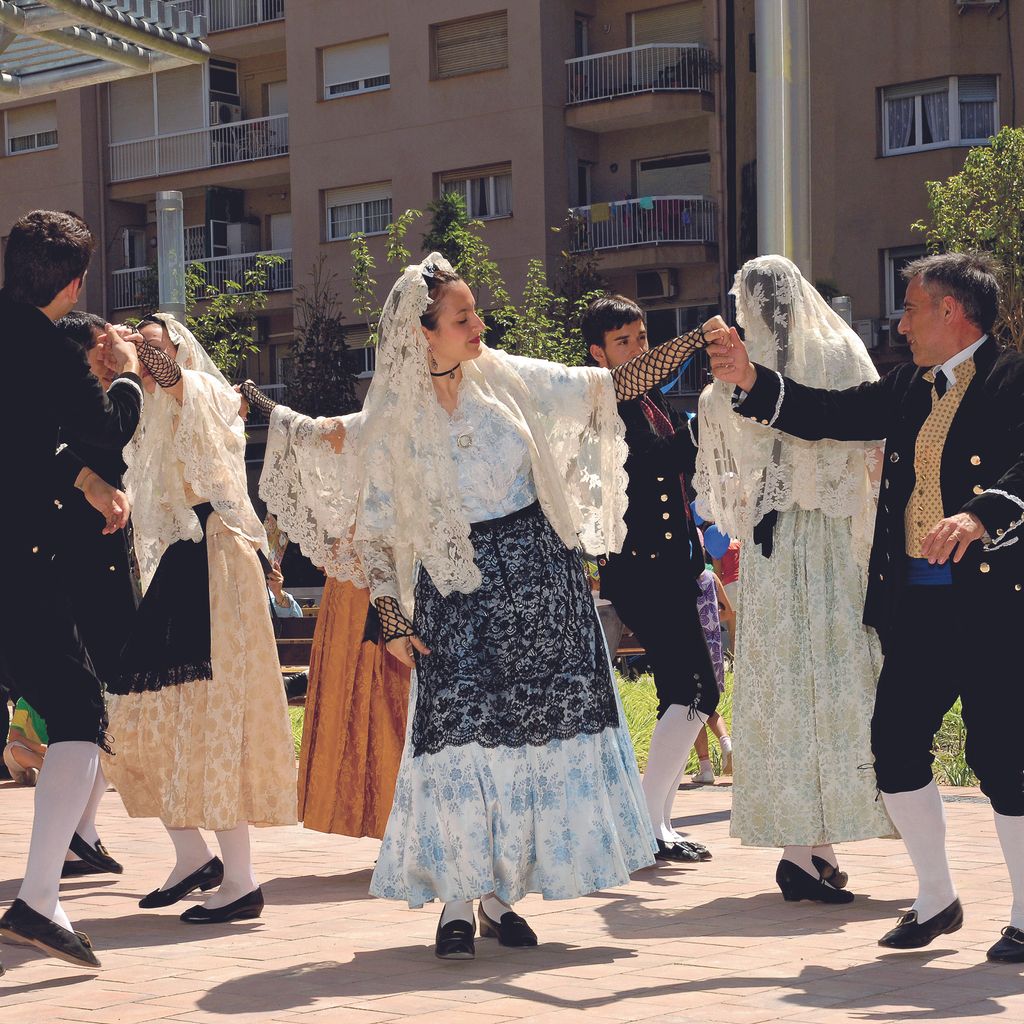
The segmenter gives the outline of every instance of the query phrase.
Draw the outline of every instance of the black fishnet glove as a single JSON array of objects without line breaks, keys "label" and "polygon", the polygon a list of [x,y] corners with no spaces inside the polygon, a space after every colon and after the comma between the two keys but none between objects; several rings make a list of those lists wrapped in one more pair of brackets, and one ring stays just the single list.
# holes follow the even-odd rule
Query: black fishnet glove
[{"label": "black fishnet glove", "polygon": [[246,379],[239,387],[240,392],[248,404],[250,410],[254,410],[269,418],[274,409],[278,404],[266,396],[251,379]]},{"label": "black fishnet glove", "polygon": [[146,342],[142,342],[137,345],[138,356],[141,362],[159,386],[165,388],[174,386],[182,377],[182,372],[180,366],[162,350]]},{"label": "black fishnet glove", "polygon": [[638,398],[653,388],[661,384],[695,352],[705,346],[705,335],[702,326],[693,331],[654,347],[612,370],[617,401],[627,401]]},{"label": "black fishnet glove", "polygon": [[401,637],[414,636],[413,626],[405,616],[398,602],[395,598],[387,596],[376,599],[374,603],[380,619],[380,629],[385,643]]}]

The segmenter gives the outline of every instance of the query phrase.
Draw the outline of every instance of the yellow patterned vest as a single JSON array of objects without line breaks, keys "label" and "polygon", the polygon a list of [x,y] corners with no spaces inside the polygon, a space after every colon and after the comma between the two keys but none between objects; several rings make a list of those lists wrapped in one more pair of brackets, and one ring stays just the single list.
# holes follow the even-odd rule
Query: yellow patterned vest
[{"label": "yellow patterned vest", "polygon": [[[975,375],[975,365],[972,357],[953,368],[956,384],[948,387],[941,399],[933,387],[931,392],[932,408],[917,437],[915,452],[916,483],[905,512],[906,551],[909,557],[920,558],[924,538],[945,515],[941,493],[940,479],[941,459],[949,429],[965,393]],[[923,376],[930,384],[934,384],[935,371],[929,371]]]}]

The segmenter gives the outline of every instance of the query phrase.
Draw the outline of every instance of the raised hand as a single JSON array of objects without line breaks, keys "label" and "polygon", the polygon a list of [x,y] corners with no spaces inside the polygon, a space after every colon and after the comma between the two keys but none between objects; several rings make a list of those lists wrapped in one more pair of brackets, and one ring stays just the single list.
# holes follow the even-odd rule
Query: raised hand
[{"label": "raised hand", "polygon": [[140,363],[136,346],[144,341],[140,334],[130,333],[124,326],[117,327],[107,322],[104,329],[104,361],[117,373],[133,373],[140,376]]},{"label": "raised hand", "polygon": [[745,391],[750,391],[756,382],[756,372],[750,360],[745,346],[734,327],[726,329],[722,328],[713,331],[713,337],[709,335],[707,348],[711,371],[717,380],[736,385]]}]

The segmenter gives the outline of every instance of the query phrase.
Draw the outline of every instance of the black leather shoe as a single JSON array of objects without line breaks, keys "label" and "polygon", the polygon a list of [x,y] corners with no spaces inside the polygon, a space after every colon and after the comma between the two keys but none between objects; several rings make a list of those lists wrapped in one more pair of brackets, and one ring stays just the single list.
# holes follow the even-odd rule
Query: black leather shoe
[{"label": "black leather shoe", "polygon": [[698,859],[705,862],[713,859],[710,851],[702,844],[686,839],[677,841],[675,845],[691,851],[697,854]]},{"label": "black leather shoe", "polygon": [[73,878],[98,874],[106,872],[82,860],[64,861],[61,873],[61,878]]},{"label": "black leather shoe", "polygon": [[435,956],[440,959],[453,960],[470,960],[475,958],[475,945],[474,941],[475,927],[474,922],[455,919],[444,925],[439,922],[435,938]]},{"label": "black leather shoe", "polygon": [[20,899],[16,899],[0,920],[0,936],[15,944],[32,946],[48,954],[71,964],[88,968],[98,968],[102,965],[93,952],[91,942],[85,933],[67,930],[35,911]]},{"label": "black leather shoe", "polygon": [[784,859],[777,864],[776,881],[786,901],[810,900],[833,904],[845,904],[853,901],[855,897],[852,893],[832,887],[820,878],[815,878],[798,866]]},{"label": "black leather shoe", "polygon": [[180,915],[180,920],[186,923],[199,924],[214,924],[223,923],[233,920],[255,919],[260,917],[265,905],[261,888],[257,886],[255,890],[220,908],[208,909],[200,905],[191,907]]},{"label": "black leather shoe", "polygon": [[112,857],[99,839],[95,845],[90,845],[76,832],[73,836],[69,846],[70,851],[79,857],[81,861],[91,865],[100,872],[119,874],[123,873],[123,866]]},{"label": "black leather shoe", "polygon": [[145,909],[166,907],[178,901],[197,889],[207,891],[220,885],[223,879],[223,865],[218,856],[214,858],[170,888],[153,890],[139,901],[139,907]]},{"label": "black leather shoe", "polygon": [[880,946],[897,949],[916,949],[925,947],[940,935],[954,933],[964,925],[962,907],[958,898],[945,909],[923,923],[919,923],[917,912],[912,910],[900,918],[896,926],[877,941]]},{"label": "black leather shoe", "polygon": [[823,881],[837,889],[845,889],[848,883],[848,874],[834,866],[826,860],[812,855],[811,859],[814,866],[819,873]]},{"label": "black leather shoe", "polygon": [[671,862],[698,862],[701,858],[698,852],[691,847],[686,847],[676,843],[666,843],[659,839],[657,842],[656,860]]},{"label": "black leather shoe", "polygon": [[1024,930],[1008,926],[1001,930],[1001,937],[987,952],[987,959],[992,962],[1009,963],[1024,963]]},{"label": "black leather shoe", "polygon": [[500,922],[496,922],[487,915],[481,902],[478,908],[480,934],[482,938],[496,937],[500,945],[510,947],[535,947],[538,943],[537,936],[524,918],[510,910],[501,916]]}]

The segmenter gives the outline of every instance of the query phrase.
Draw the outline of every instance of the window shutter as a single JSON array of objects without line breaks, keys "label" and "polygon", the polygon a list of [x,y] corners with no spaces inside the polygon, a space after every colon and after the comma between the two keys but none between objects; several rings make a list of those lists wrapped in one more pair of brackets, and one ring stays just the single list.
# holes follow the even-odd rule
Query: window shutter
[{"label": "window shutter", "polygon": [[116,143],[153,137],[156,133],[152,75],[139,78],[117,80],[109,83],[108,101],[110,120],[110,142]]},{"label": "window shutter", "polygon": [[891,86],[884,89],[884,98],[889,100],[909,98],[924,94],[948,91],[949,81],[946,77],[929,81]]},{"label": "window shutter", "polygon": [[15,138],[42,133],[53,132],[57,130],[57,115],[55,102],[39,104],[8,110],[6,114],[7,120],[7,138]]},{"label": "window shutter", "polygon": [[993,102],[996,98],[996,81],[994,76],[987,76],[977,75],[975,76],[962,76],[958,79],[959,99],[960,103],[977,102]]},{"label": "window shutter", "polygon": [[334,85],[386,76],[390,74],[389,51],[389,40],[387,36],[329,47],[322,51],[324,82],[325,91]]},{"label": "window shutter", "polygon": [[686,0],[688,1],[650,10],[637,12],[632,15],[633,41],[634,46],[657,43],[704,43],[704,13],[702,0]]},{"label": "window shutter", "polygon": [[381,182],[370,184],[358,185],[333,189],[326,193],[326,205],[328,209],[332,207],[387,199],[391,198],[391,182]]},{"label": "window shutter", "polygon": [[435,26],[433,30],[435,74],[437,78],[444,78],[488,70],[508,67],[508,39],[507,10],[496,13]]}]

